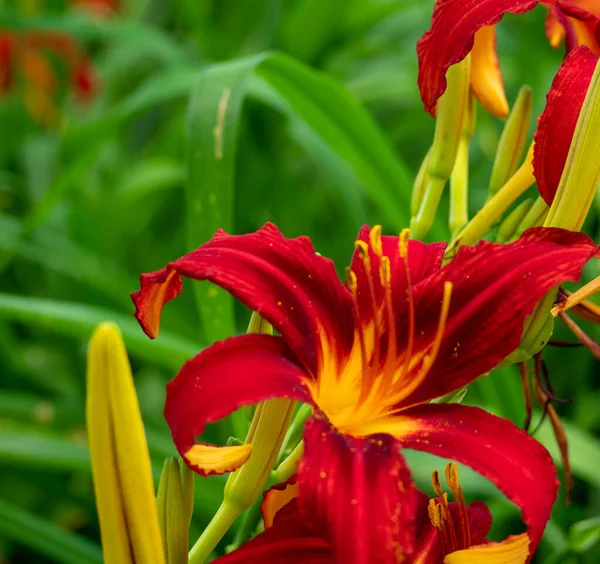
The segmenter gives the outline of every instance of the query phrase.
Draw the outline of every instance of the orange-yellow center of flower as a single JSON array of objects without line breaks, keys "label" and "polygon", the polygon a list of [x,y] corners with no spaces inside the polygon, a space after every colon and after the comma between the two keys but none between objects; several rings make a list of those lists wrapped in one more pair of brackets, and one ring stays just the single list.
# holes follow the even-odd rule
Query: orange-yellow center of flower
[{"label": "orange-yellow center of flower", "polygon": [[[325,337],[323,360],[316,382],[307,382],[317,405],[340,431],[358,436],[368,434],[362,427],[370,422],[393,414],[399,410],[398,404],[412,394],[425,378],[438,354],[446,325],[452,289],[451,283],[447,282],[444,288],[437,329],[430,342],[425,346],[415,347],[415,309],[408,257],[408,228],[400,234],[398,246],[399,259],[403,265],[406,290],[407,309],[402,308],[408,317],[406,342],[399,343],[397,336],[397,323],[392,290],[394,282],[390,258],[384,255],[380,226],[375,226],[371,231],[368,243],[359,239],[355,244],[358,255],[363,264],[364,274],[360,284],[354,271],[347,269],[347,286],[353,295],[355,307],[355,335],[353,348],[347,358],[342,359],[336,358],[334,344],[329,344]],[[372,261],[370,251],[378,258]]]},{"label": "orange-yellow center of flower", "polygon": [[471,547],[471,535],[468,512],[464,496],[459,482],[457,463],[449,463],[446,467],[445,472],[446,482],[455,499],[458,516],[458,528],[452,517],[449,507],[447,493],[443,492],[438,471],[434,471],[432,475],[432,482],[433,488],[438,498],[430,500],[428,509],[430,518],[433,525],[439,532],[444,549],[444,556],[456,551]]}]

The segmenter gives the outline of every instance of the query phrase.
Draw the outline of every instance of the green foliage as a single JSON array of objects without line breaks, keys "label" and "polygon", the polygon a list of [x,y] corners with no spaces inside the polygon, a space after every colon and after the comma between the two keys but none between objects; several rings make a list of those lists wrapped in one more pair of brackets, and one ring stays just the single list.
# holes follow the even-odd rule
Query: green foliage
[{"label": "green foliage", "polygon": [[[20,83],[0,98],[0,432],[0,558],[12,562],[100,563],[99,535],[84,428],[85,346],[95,324],[110,319],[120,326],[131,358],[157,480],[164,458],[175,454],[162,414],[166,383],[185,361],[213,341],[244,330],[249,313],[206,283],[185,282],[183,295],[165,308],[160,337],[151,342],[135,323],[128,294],[138,288],[138,273],[153,271],[209,239],[218,227],[240,234],[273,220],[287,236],[310,235],[320,253],[332,257],[341,273],[349,260],[359,225],[381,223],[385,233],[396,233],[409,224],[411,183],[432,140],[434,121],[423,112],[416,85],[415,42],[428,26],[433,2],[414,0],[300,0],[296,1],[186,0],[169,2],[123,1],[119,15],[103,18],[60,8],[65,2],[47,2],[47,12],[24,14],[13,1],[0,17],[2,27],[21,33],[50,28],[75,37],[92,58],[99,77],[98,94],[84,107],[70,95],[60,102],[61,119],[55,128],[42,128],[23,107]],[[537,560],[577,557],[581,563],[600,559],[598,511],[600,504],[600,466],[598,365],[585,350],[564,349],[545,353],[557,397],[576,397],[575,402],[556,406],[565,421],[576,482],[573,503],[567,507],[562,492]],[[533,88],[533,115],[541,113],[548,87],[563,55],[548,47],[543,32],[544,9],[523,16],[503,18],[498,44],[510,102],[524,82]],[[519,377],[513,367],[506,367],[472,385],[464,400],[521,423],[525,416]],[[481,112],[471,149],[470,216],[485,202],[494,152],[502,130],[502,123]],[[467,498],[488,501],[496,517],[494,533],[498,538],[519,531],[518,513],[483,478],[465,470],[463,484]],[[221,502],[223,478],[197,479],[191,540],[196,538]],[[430,471],[442,462],[413,452],[409,460],[420,485],[426,488]],[[223,445],[241,426],[230,418],[209,427],[205,438]],[[446,198],[429,238],[447,239]],[[547,421],[537,435],[559,459]],[[597,241],[599,204],[585,227]],[[557,321],[556,338],[573,339]],[[586,280],[598,275],[598,265],[585,272]],[[598,328],[584,326],[598,340]]]}]

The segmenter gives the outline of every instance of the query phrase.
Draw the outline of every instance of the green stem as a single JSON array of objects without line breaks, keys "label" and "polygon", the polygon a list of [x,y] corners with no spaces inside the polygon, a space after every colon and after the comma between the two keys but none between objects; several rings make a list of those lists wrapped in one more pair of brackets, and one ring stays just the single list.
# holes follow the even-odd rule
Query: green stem
[{"label": "green stem", "polygon": [[203,564],[210,555],[234,522],[241,513],[242,509],[224,500],[211,521],[192,548],[189,553],[188,564]]},{"label": "green stem", "polygon": [[276,483],[280,483],[289,479],[297,470],[299,462],[304,453],[304,444],[302,440],[296,447],[289,457],[284,460],[271,474],[271,482]]},{"label": "green stem", "polygon": [[262,499],[257,499],[248,511],[247,509],[242,518],[240,525],[237,529],[233,542],[227,546],[226,552],[228,553],[238,548],[248,540],[260,521],[261,515],[260,509],[262,503]]}]

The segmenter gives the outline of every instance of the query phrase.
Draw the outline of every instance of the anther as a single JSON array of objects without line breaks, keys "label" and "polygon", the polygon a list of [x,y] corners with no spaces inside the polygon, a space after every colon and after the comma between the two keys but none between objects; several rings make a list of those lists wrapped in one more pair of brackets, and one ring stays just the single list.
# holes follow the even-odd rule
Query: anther
[{"label": "anther", "polygon": [[443,495],[443,491],[440,479],[439,473],[436,469],[432,473],[432,487],[437,496],[442,497]]},{"label": "anther", "polygon": [[381,230],[382,231],[381,225],[375,225],[371,230],[369,236],[371,247],[376,255],[381,257],[383,253],[382,246]]},{"label": "anther", "polygon": [[386,256],[382,256],[380,262],[380,280],[382,288],[388,288],[391,282],[391,272],[390,259]]},{"label": "anther", "polygon": [[439,529],[442,525],[442,522],[440,518],[440,514],[438,512],[436,504],[435,499],[429,499],[428,510],[429,517],[433,526]]},{"label": "anther", "polygon": [[364,241],[360,240],[355,240],[355,247],[358,252],[361,259],[366,263],[370,262],[369,253],[369,248],[368,244]]},{"label": "anther", "polygon": [[353,295],[356,295],[357,289],[357,278],[355,273],[348,267],[346,269],[346,283]]},{"label": "anther", "polygon": [[399,251],[401,258],[406,259],[408,254],[408,240],[410,236],[410,228],[404,228],[399,235]]}]

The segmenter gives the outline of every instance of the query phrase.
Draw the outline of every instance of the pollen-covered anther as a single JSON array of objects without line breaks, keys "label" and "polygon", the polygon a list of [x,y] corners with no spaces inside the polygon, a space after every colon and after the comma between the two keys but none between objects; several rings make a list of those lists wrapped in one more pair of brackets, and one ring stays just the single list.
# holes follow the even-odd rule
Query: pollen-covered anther
[{"label": "pollen-covered anther", "polygon": [[373,251],[377,256],[381,257],[383,253],[382,243],[382,239],[381,235],[382,231],[381,225],[375,225],[371,230],[369,236],[370,244]]},{"label": "pollen-covered anther", "polygon": [[408,240],[410,236],[410,228],[405,228],[400,232],[398,241],[399,253],[402,259],[406,259],[408,255]]},{"label": "pollen-covered anther", "polygon": [[346,269],[346,282],[347,286],[353,295],[354,296],[356,296],[357,288],[357,277],[355,273],[348,266]]},{"label": "pollen-covered anther", "polygon": [[365,265],[370,264],[369,249],[368,245],[365,241],[359,240],[355,240],[355,247],[358,252],[361,259],[365,264]]},{"label": "pollen-covered anther", "polygon": [[390,259],[386,256],[382,256],[380,264],[380,272],[379,270],[381,286],[384,288],[389,288],[391,281],[391,270]]}]

